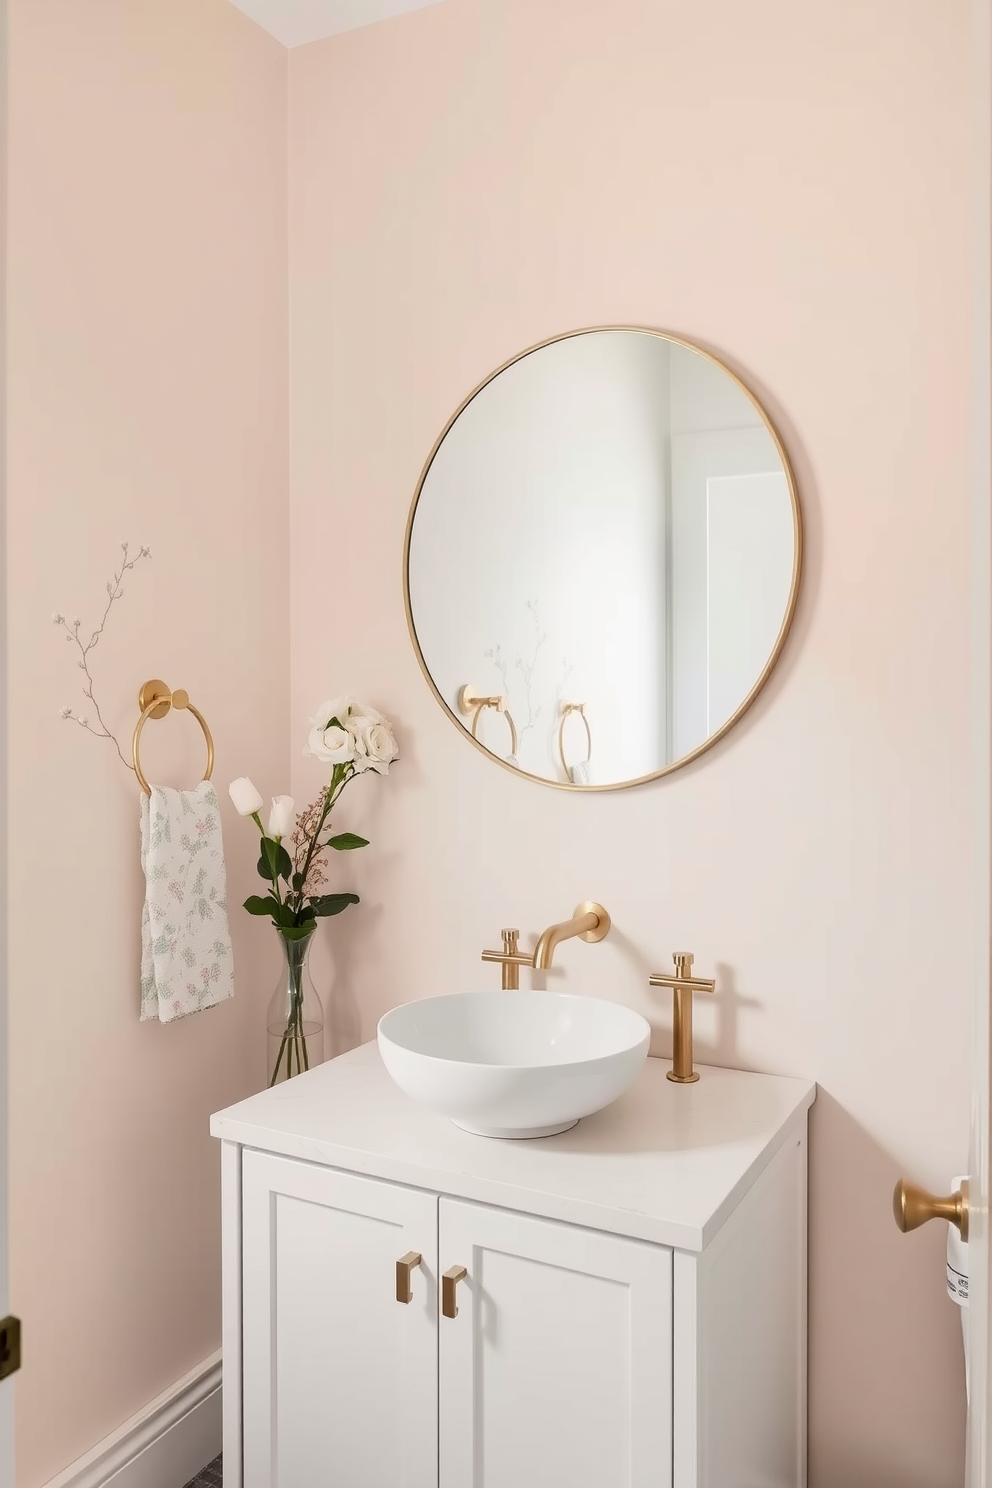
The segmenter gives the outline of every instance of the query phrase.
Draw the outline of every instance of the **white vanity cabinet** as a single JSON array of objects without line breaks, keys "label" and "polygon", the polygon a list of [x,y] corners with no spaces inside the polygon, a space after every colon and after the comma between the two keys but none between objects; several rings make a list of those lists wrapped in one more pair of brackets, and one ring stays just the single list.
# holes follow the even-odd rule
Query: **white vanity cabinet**
[{"label": "white vanity cabinet", "polygon": [[[629,1095],[560,1137],[508,1143],[471,1136],[408,1101],[387,1077],[372,1044],[214,1117],[211,1130],[223,1141],[225,1488],[674,1488],[796,1488],[805,1481],[806,1118],[815,1088],[804,1081],[706,1068],[695,1087],[665,1081],[666,1062],[651,1060]],[[408,1301],[398,1300],[396,1263],[413,1252]],[[445,1314],[442,1277],[462,1271]]]}]

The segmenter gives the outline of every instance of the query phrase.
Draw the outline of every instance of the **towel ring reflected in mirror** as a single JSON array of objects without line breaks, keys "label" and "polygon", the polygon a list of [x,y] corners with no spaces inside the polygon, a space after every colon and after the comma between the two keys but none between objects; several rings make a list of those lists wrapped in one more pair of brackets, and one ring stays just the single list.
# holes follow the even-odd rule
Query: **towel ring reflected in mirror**
[{"label": "towel ring reflected in mirror", "polygon": [[207,758],[204,782],[211,778],[214,762],[214,744],[210,730],[202,714],[190,701],[188,694],[184,689],[170,690],[161,679],[152,679],[143,684],[138,696],[139,718],[132,737],[132,762],[136,777],[144,793],[150,797],[151,788],[141,768],[139,756],[140,737],[145,724],[150,719],[163,719],[173,708],[190,712],[200,725],[206,743]]},{"label": "towel ring reflected in mirror", "polygon": [[478,735],[479,720],[483,712],[489,708],[504,716],[510,729],[511,741],[511,752],[507,759],[514,764],[517,758],[519,739],[517,728],[509,711],[506,697],[499,695],[480,695],[470,683],[460,689],[458,697],[459,709],[466,715],[472,714],[471,737],[481,745]]},{"label": "towel ring reflected in mirror", "polygon": [[[789,456],[769,414],[741,376],[712,351],[673,333],[642,326],[593,326],[553,336],[504,361],[466,396],[438,435],[416,485],[405,534],[403,583],[407,623],[417,660],[436,701],[473,746],[525,779],[567,791],[611,791],[660,779],[696,760],[731,731],[759,696],[785,646],[797,605],[803,565],[803,515]],[[560,718],[540,702],[558,696],[571,673],[589,715],[609,722],[597,729],[595,784],[582,764],[568,765]],[[515,753],[505,758],[479,739],[479,715],[487,707],[508,714]],[[475,673],[488,687],[466,708],[460,678]],[[507,707],[525,722],[517,733]]]},{"label": "towel ring reflected in mirror", "polygon": [[[562,702],[560,706],[560,721],[558,733],[558,747],[559,757],[566,781],[573,781],[573,770],[580,767],[588,767],[591,761],[592,749],[592,741],[590,724],[585,712],[585,702]],[[566,723],[571,714],[579,717],[584,726],[586,738],[586,759],[571,766],[567,763],[564,745],[564,739]]]}]

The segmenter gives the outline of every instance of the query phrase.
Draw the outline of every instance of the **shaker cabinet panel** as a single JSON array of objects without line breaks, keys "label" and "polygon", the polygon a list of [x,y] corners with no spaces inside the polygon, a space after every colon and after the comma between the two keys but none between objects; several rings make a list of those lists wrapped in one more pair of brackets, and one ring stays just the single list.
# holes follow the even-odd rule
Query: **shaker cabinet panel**
[{"label": "shaker cabinet panel", "polygon": [[[244,1488],[309,1488],[335,1484],[356,1488],[437,1488],[437,1198],[432,1194],[260,1152],[246,1151],[243,1158],[243,1352]],[[410,1271],[410,1302],[397,1301],[396,1261],[412,1250],[422,1254],[422,1264]]]},{"label": "shaker cabinet panel", "polygon": [[440,1488],[520,1488],[562,1484],[572,1488],[671,1488],[672,1459],[672,1252],[665,1248],[443,1197],[440,1201],[439,1273],[462,1266],[468,1274],[455,1285],[456,1317],[441,1316],[439,1323]]}]

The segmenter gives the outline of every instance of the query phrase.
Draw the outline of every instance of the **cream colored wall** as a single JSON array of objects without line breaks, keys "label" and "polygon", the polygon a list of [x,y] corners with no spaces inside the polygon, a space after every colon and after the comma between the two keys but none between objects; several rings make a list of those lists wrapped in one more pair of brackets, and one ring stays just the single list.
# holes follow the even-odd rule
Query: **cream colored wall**
[{"label": "cream colored wall", "polygon": [[[277,965],[263,930],[234,909],[237,998],[171,1027],[138,1023],[139,880],[137,787],[108,747],[58,719],[59,704],[79,702],[79,673],[49,619],[55,609],[93,621],[121,538],[151,546],[154,559],[129,579],[94,663],[111,726],[130,737],[138,684],[151,675],[188,689],[216,732],[218,784],[244,771],[272,791],[285,779],[288,746],[286,258],[285,154],[286,52],[222,0],[11,0],[9,588],[10,615],[10,1031],[12,1296],[25,1325],[25,1367],[17,1382],[18,1488],[35,1488],[219,1346],[218,1153],[207,1132],[208,1113],[256,1089],[263,1078],[260,1024]],[[197,779],[203,749],[191,718],[149,724],[149,765],[170,782]],[[241,902],[254,875],[242,825],[224,809],[232,906]]]},{"label": "cream colored wall", "polygon": [[[898,1172],[940,1187],[966,1160],[972,971],[968,748],[969,8],[964,0],[842,0],[798,7],[789,0],[572,0],[455,0],[290,54],[293,727],[328,692],[352,688],[399,720],[404,758],[385,783],[350,795],[342,817],[374,840],[348,869],[365,902],[331,926],[337,1047],[368,1037],[389,1004],[435,991],[493,984],[477,957],[505,923],[532,933],[588,896],[605,901],[617,930],[602,947],[565,946],[551,986],[612,995],[646,1012],[667,1051],[671,1010],[645,979],[678,946],[719,977],[719,998],[697,1010],[700,1053],[716,1061],[816,1077],[811,1190],[811,1480],[813,1488],[956,1488],[962,1479],[963,1385],[958,1313],[944,1299],[940,1227],[900,1238],[888,1206]],[[619,795],[576,797],[518,781],[466,746],[428,693],[406,634],[400,576],[403,527],[418,473],[437,432],[467,390],[515,350],[568,327],[627,321],[674,329],[718,351],[753,384],[779,424],[795,464],[808,522],[808,569],[793,636],[774,678],[744,724],[702,761],[662,783]],[[318,783],[294,747],[297,795]]]}]

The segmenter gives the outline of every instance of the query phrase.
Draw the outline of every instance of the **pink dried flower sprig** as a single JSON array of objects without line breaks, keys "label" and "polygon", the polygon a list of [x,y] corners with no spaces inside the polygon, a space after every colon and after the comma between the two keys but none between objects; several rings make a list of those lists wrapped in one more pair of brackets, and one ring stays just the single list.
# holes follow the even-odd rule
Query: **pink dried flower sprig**
[{"label": "pink dried flower sprig", "polygon": [[311,897],[328,881],[326,870],[327,860],[322,851],[312,855],[310,846],[320,829],[320,823],[326,793],[322,791],[299,815],[292,834],[292,852],[294,876],[299,875],[303,894]]}]

